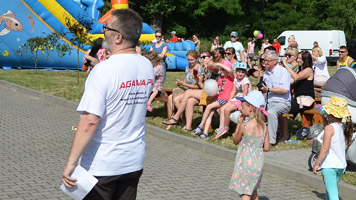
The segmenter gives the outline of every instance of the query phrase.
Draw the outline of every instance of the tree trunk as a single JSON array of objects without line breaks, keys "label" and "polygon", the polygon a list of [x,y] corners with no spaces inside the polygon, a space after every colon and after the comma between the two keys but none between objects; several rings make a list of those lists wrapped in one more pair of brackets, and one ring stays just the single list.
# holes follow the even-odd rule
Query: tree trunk
[{"label": "tree trunk", "polygon": [[38,58],[37,57],[38,53],[37,55],[38,51],[37,49],[35,52],[35,72],[37,75],[37,64]]},{"label": "tree trunk", "polygon": [[77,74],[77,82],[79,85],[79,74],[80,68],[79,55],[79,46],[81,45],[78,45],[77,51],[77,55],[78,61],[77,59],[78,62],[77,67],[78,65]]},{"label": "tree trunk", "polygon": [[161,15],[157,15],[153,16],[153,18],[151,22],[151,26],[155,31],[158,30],[162,30],[163,18]]}]

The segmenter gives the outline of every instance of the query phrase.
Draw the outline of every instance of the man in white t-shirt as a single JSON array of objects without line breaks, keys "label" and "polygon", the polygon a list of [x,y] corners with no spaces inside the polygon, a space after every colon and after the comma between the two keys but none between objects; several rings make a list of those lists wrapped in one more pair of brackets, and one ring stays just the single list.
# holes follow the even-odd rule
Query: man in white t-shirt
[{"label": "man in white t-shirt", "polygon": [[239,62],[246,63],[245,59],[244,48],[242,44],[238,40],[238,33],[236,31],[232,31],[230,35],[231,40],[226,42],[223,47],[225,50],[230,47],[233,47],[235,50],[236,55]]},{"label": "man in white t-shirt", "polygon": [[[67,164],[62,175],[64,186],[71,187],[76,187],[76,180],[70,176],[80,160],[79,164],[90,173],[97,178],[98,182],[84,199],[136,199],[138,182],[143,170],[145,154],[145,118],[148,98],[154,83],[153,67],[149,60],[136,53],[135,48],[142,30],[142,18],[134,11],[130,9],[120,9],[112,12],[112,16],[103,28],[106,43],[111,54],[110,58],[96,65],[90,73],[86,81],[84,93],[77,109],[81,116],[74,138]],[[93,59],[86,56],[85,59]]]}]

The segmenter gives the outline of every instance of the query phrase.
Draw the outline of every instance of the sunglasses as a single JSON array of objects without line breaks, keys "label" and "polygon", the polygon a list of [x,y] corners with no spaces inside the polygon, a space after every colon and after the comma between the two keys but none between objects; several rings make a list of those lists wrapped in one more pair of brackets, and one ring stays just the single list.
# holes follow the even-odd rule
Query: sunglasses
[{"label": "sunglasses", "polygon": [[347,51],[339,51],[339,53],[345,53]]},{"label": "sunglasses", "polygon": [[103,28],[104,32],[109,31],[113,31],[119,33],[121,32],[115,29],[110,28],[106,25],[104,25]]},{"label": "sunglasses", "polygon": [[161,36],[155,35],[157,36],[154,37],[159,38],[163,37]]},{"label": "sunglasses", "polygon": [[202,56],[199,58],[204,59],[209,56]]},{"label": "sunglasses", "polygon": [[289,54],[285,54],[286,55],[284,56],[289,58],[293,55]]},{"label": "sunglasses", "polygon": [[232,53],[228,52],[224,53],[227,55],[232,55]]}]

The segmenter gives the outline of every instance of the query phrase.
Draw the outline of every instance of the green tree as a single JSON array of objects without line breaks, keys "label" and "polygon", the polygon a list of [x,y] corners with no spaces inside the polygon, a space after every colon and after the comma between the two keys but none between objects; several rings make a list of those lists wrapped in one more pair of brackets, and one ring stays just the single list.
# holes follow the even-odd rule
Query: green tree
[{"label": "green tree", "polygon": [[29,38],[26,42],[26,43],[22,44],[17,52],[18,52],[21,56],[23,52],[27,53],[29,50],[34,57],[35,68],[35,72],[37,73],[37,69],[38,53],[40,51],[47,56],[47,60],[51,51],[57,51],[59,57],[63,57],[68,51],[70,55],[71,50],[71,46],[68,44],[64,42],[58,42],[60,39],[60,35],[57,33],[52,33],[44,36],[38,36],[33,38]]}]

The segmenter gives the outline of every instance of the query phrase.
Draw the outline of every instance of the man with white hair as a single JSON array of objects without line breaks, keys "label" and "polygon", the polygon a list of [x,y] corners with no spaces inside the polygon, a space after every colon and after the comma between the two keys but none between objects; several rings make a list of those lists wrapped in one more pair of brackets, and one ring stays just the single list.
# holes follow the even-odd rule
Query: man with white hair
[{"label": "man with white hair", "polygon": [[270,144],[276,144],[277,140],[278,117],[284,113],[288,113],[291,107],[290,82],[291,77],[288,71],[283,67],[278,64],[278,54],[274,51],[267,51],[264,55],[264,60],[266,68],[266,71],[262,80],[266,83],[261,87],[262,92],[266,92],[267,103],[268,121],[268,128],[270,140]]}]

